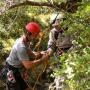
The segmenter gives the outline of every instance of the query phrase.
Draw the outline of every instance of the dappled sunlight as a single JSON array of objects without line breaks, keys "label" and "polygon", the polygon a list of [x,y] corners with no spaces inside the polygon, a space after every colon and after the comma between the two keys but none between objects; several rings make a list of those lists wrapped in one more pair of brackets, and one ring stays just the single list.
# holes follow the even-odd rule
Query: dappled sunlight
[{"label": "dappled sunlight", "polygon": [[[12,0],[0,0],[0,6],[1,8],[2,6],[5,12],[6,9],[6,13],[2,13],[3,9],[2,11],[0,7],[0,10],[0,20],[0,65],[0,69],[2,66],[2,62],[7,59],[6,58],[10,51],[17,37],[18,38],[20,36],[25,29],[25,25],[29,22],[32,21],[36,22],[40,25],[41,29],[41,31],[38,37],[33,41],[32,42],[31,48],[36,51],[40,52],[41,51],[47,50],[47,45],[49,38],[49,33],[52,28],[52,25],[50,25],[50,18],[53,13],[59,13],[62,11],[65,15],[62,21],[60,21],[60,27],[65,31],[65,35],[70,35],[72,40],[72,47],[68,50],[64,52],[64,50],[62,50],[63,52],[62,51],[63,54],[56,56],[56,54],[55,52],[53,56],[52,54],[50,58],[49,57],[50,64],[49,64],[46,69],[46,65],[37,66],[35,69],[29,71],[30,75],[28,80],[26,81],[30,83],[28,84],[32,86],[36,85],[35,88],[35,89],[39,90],[44,90],[46,89],[43,87],[47,87],[48,89],[45,90],[49,90],[55,90],[60,88],[60,90],[90,90],[90,5],[89,0],[79,0],[78,1],[79,2],[74,5],[70,2],[73,1],[73,2],[78,0],[17,0],[16,1]],[[10,2],[8,2],[9,1],[14,1],[16,6],[9,9]],[[42,76],[41,74],[45,71],[46,71],[45,78],[46,76],[45,80],[42,80]],[[67,1],[71,3],[62,4],[61,6],[61,2],[65,2]],[[5,5],[8,6],[4,8],[3,6],[4,6],[4,1],[7,1],[7,2]],[[36,1],[36,3],[32,3],[29,1]],[[72,7],[76,5],[77,6],[78,4],[78,8]],[[74,8],[76,11],[74,14],[73,12]],[[0,80],[0,85],[3,86],[1,81]],[[46,6],[44,6],[44,3],[47,3]],[[20,1],[24,3],[21,5]],[[50,89],[49,89],[49,85],[52,88]],[[10,7],[13,5],[12,2]],[[37,5],[37,2],[41,2],[39,3]],[[37,77],[39,77],[38,80],[37,79],[36,81]],[[38,87],[42,87],[39,89],[38,88]],[[39,4],[42,3],[43,1],[43,4]],[[70,11],[71,9],[72,11],[72,12]],[[14,8],[17,7],[19,8]]]},{"label": "dappled sunlight", "polygon": [[8,51],[10,51],[12,46],[14,43],[14,39],[10,38],[10,39],[5,40],[7,41],[3,41],[3,42],[4,47],[3,50]]}]

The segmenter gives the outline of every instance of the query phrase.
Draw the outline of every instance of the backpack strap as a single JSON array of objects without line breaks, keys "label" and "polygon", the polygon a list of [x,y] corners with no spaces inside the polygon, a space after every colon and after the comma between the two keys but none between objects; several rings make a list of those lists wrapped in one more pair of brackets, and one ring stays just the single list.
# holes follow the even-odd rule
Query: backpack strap
[{"label": "backpack strap", "polygon": [[60,31],[55,31],[54,33],[54,37],[57,41],[59,33],[61,33],[61,36],[63,32],[62,28]]}]

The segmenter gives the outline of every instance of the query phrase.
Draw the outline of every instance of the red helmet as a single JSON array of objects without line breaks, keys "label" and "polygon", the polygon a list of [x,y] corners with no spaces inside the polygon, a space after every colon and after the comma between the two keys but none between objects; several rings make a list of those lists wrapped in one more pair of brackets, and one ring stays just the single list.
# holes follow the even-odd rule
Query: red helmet
[{"label": "red helmet", "polygon": [[35,22],[32,22],[28,23],[25,27],[28,32],[31,32],[32,36],[34,36],[40,32],[40,26]]}]

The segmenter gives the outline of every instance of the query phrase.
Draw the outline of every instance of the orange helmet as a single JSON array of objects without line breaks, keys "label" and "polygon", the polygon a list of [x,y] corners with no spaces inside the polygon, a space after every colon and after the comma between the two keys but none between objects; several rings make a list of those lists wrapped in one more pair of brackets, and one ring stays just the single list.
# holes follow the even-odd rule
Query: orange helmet
[{"label": "orange helmet", "polygon": [[40,26],[35,22],[31,22],[29,23],[25,26],[26,30],[32,34],[32,36],[34,36],[40,32]]}]

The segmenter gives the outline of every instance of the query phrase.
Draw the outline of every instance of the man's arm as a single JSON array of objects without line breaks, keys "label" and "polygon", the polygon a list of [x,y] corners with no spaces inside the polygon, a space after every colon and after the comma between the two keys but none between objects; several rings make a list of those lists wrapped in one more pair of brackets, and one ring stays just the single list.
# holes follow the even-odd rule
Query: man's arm
[{"label": "man's arm", "polygon": [[[23,47],[19,45],[17,50],[17,56],[22,65],[27,69],[31,68],[42,63],[46,60],[48,60],[48,54],[43,54],[42,58],[38,59],[35,58],[36,57],[36,55],[33,55],[33,52],[32,51],[31,52],[29,52],[29,54],[29,55],[27,50],[26,47]],[[32,54],[31,54],[32,53]],[[30,54],[30,55],[29,54]],[[34,58],[33,58],[34,57]]]},{"label": "man's arm", "polygon": [[27,69],[33,68],[34,67],[40,64],[46,62],[44,61],[48,60],[49,57],[48,54],[47,54],[43,55],[44,56],[40,59],[31,61],[24,60],[21,60],[22,65]]},{"label": "man's arm", "polygon": [[50,31],[49,37],[48,46],[47,53],[50,55],[52,55],[53,52],[56,44],[54,36],[54,32],[52,31]]},{"label": "man's arm", "polygon": [[28,49],[28,54],[31,58],[32,56],[33,61],[35,59],[38,59],[42,57],[42,56],[41,52],[37,52],[33,51],[30,49],[29,51]]}]

